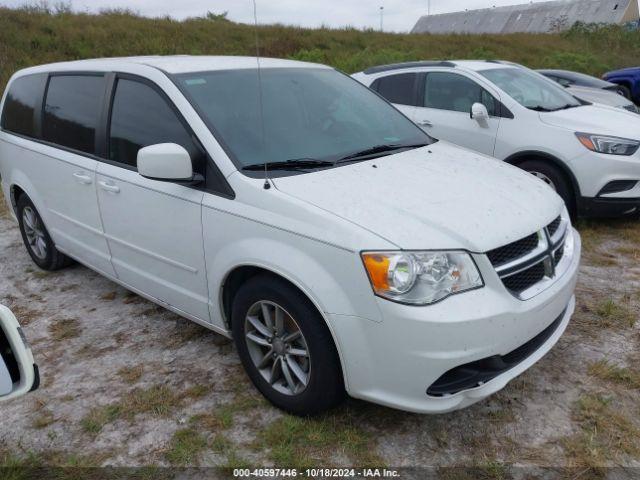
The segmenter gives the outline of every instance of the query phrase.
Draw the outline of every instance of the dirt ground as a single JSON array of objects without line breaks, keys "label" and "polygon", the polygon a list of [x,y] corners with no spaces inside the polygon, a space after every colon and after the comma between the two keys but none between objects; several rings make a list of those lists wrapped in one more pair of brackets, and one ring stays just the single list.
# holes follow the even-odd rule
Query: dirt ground
[{"label": "dirt ground", "polygon": [[302,419],[286,416],[266,403],[248,382],[230,341],[148,302],[79,265],[54,273],[41,272],[30,260],[22,244],[17,227],[2,204],[0,208],[0,302],[12,308],[21,321],[41,369],[43,384],[36,393],[0,406],[0,465],[23,466],[345,466],[434,467],[442,477],[461,478],[463,471],[453,474],[446,467],[477,467],[469,478],[526,478],[540,467],[576,467],[574,479],[611,474],[603,467],[633,467],[640,471],[640,221],[580,223],[585,249],[577,294],[578,306],[568,331],[549,355],[498,394],[466,410],[439,416],[417,416],[350,399],[336,411],[316,419]]}]

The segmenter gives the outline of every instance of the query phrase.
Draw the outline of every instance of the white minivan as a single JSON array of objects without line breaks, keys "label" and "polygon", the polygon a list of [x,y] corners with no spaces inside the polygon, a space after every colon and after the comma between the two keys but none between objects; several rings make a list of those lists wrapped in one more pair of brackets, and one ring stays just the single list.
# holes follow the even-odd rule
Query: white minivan
[{"label": "white minivan", "polygon": [[178,56],[90,60],[35,67],[18,72],[11,78],[1,104],[0,171],[4,193],[18,220],[26,247],[34,262],[43,269],[58,269],[74,259],[121,285],[216,332],[232,337],[248,374],[258,389],[276,406],[299,415],[320,412],[338,404],[345,394],[413,412],[445,412],[465,407],[497,391],[545,355],[564,333],[575,306],[574,294],[581,247],[561,198],[545,185],[516,168],[431,138],[383,99],[344,74],[320,65],[264,58],[259,76],[255,58]]},{"label": "white minivan", "polygon": [[513,164],[533,174],[555,189],[564,200],[571,212],[581,216],[620,216],[640,213],[640,116],[632,112],[580,100],[556,83],[531,70],[512,63],[496,61],[426,61],[374,67],[352,76],[390,101],[430,135]]}]

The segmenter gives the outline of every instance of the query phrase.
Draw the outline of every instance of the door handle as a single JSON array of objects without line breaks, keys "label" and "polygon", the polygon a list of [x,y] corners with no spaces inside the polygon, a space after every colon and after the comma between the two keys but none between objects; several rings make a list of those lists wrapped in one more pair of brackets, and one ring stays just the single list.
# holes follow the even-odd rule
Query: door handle
[{"label": "door handle", "polygon": [[427,120],[420,120],[419,122],[418,120],[418,125],[426,127],[433,127],[433,123],[431,121]]},{"label": "door handle", "polygon": [[83,172],[76,172],[73,174],[74,178],[79,182],[77,183],[88,185],[92,183],[92,179],[90,176]]},{"label": "door handle", "polygon": [[108,192],[116,194],[120,192],[120,188],[112,183],[108,183],[103,181],[98,182],[101,188],[102,189]]}]

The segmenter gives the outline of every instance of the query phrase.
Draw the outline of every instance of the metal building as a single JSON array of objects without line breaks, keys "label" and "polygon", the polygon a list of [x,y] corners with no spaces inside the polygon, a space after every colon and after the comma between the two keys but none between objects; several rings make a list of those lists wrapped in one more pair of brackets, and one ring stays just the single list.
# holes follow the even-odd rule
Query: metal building
[{"label": "metal building", "polygon": [[411,33],[490,33],[494,34],[523,32],[536,33],[545,33],[568,29],[577,22],[590,23],[623,24],[639,21],[639,13],[638,0],[558,0],[552,1],[465,11],[421,17],[413,29]]}]

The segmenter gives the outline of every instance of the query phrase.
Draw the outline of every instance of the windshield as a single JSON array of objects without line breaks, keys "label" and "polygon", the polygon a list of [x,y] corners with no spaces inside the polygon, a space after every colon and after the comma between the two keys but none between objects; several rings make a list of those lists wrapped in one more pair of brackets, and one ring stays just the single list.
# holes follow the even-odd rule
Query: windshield
[{"label": "windshield", "polygon": [[492,82],[523,106],[530,109],[540,111],[552,111],[581,106],[579,101],[561,87],[537,74],[521,68],[501,68],[481,71],[479,73]]},{"label": "windshield", "polygon": [[352,155],[369,150],[384,153],[382,146],[407,146],[433,143],[432,139],[386,102],[358,82],[332,69],[314,68],[276,68],[261,70],[264,124],[260,120],[260,98],[257,69],[249,69],[181,74],[176,76],[178,85],[194,105],[240,169],[251,170],[252,166],[265,162],[279,168],[283,162],[304,162],[304,168],[312,168],[315,161],[318,166],[326,166]]}]

